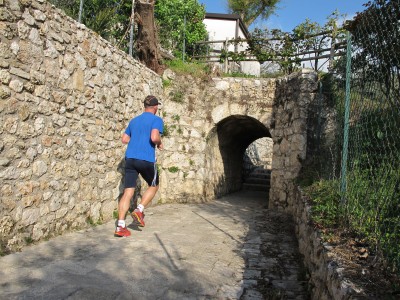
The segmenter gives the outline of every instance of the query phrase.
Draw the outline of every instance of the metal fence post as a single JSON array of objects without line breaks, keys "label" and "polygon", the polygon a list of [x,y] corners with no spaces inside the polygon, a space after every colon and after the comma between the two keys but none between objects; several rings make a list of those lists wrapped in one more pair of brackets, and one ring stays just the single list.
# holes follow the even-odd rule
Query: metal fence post
[{"label": "metal fence post", "polygon": [[185,42],[186,36],[185,37],[186,27],[186,13],[184,16],[184,21],[183,36],[183,43],[182,56],[182,60],[184,63],[185,59],[185,56],[186,46]]},{"label": "metal fence post", "polygon": [[83,22],[81,22],[82,20],[83,4],[84,0],[80,0],[80,5],[79,9],[78,22],[81,23]]},{"label": "metal fence post", "polygon": [[351,37],[350,32],[347,32],[347,44],[346,59],[347,57],[346,66],[346,82],[345,105],[344,129],[342,157],[341,176],[341,202],[344,203],[346,202],[345,198],[345,194],[347,185],[347,171],[348,149],[349,127],[350,101],[350,94],[351,72]]},{"label": "metal fence post", "polygon": [[134,21],[134,12],[135,0],[132,0],[132,5],[131,20],[130,33],[129,50],[129,55],[132,56],[133,56],[133,44],[134,26],[135,26]]},{"label": "metal fence post", "polygon": [[228,39],[227,37],[224,43],[225,56],[224,65],[224,72],[227,73],[228,73]]}]

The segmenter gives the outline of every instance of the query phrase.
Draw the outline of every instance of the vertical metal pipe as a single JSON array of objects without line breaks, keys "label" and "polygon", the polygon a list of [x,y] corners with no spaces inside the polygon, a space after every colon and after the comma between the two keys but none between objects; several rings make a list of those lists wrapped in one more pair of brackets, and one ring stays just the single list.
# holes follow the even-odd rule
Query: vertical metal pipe
[{"label": "vertical metal pipe", "polygon": [[228,59],[228,39],[227,37],[224,43],[225,56],[224,63],[224,71],[227,75],[228,71],[228,62],[229,64]]},{"label": "vertical metal pipe", "polygon": [[132,0],[132,9],[131,16],[130,33],[129,50],[129,55],[132,56],[133,56],[133,44],[134,28],[135,24],[134,23],[134,12],[135,0]]},{"label": "vertical metal pipe", "polygon": [[350,103],[350,95],[351,73],[351,37],[350,32],[347,32],[347,48],[346,59],[347,57],[346,66],[346,83],[345,106],[344,126],[343,143],[342,155],[341,178],[341,200],[343,204],[346,202],[345,195],[346,190],[347,186],[347,168],[348,152],[349,130],[349,125]]},{"label": "vertical metal pipe", "polygon": [[[235,38],[234,36],[235,41],[237,41],[239,37],[239,19],[236,20],[235,33]],[[235,42],[235,46],[234,51],[236,53],[238,53],[238,44],[239,43]]]},{"label": "vertical metal pipe", "polygon": [[80,0],[80,5],[78,18],[78,22],[81,23],[82,23],[82,16],[83,6],[84,0]]},{"label": "vertical metal pipe", "polygon": [[183,36],[183,43],[182,56],[182,60],[184,63],[185,59],[185,40],[186,24],[186,15],[184,15],[184,21]]}]

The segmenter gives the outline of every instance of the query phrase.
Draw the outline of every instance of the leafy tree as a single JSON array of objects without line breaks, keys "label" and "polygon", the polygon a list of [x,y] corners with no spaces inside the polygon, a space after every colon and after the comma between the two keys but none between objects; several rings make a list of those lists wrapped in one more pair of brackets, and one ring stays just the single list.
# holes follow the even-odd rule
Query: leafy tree
[{"label": "leafy tree", "polygon": [[292,55],[297,52],[296,46],[292,39],[292,35],[277,29],[271,30],[262,30],[257,28],[253,31],[251,40],[249,42],[249,47],[252,53],[262,64],[268,61],[279,65],[280,71],[286,74],[289,74],[295,71],[300,64],[297,58]]},{"label": "leafy tree", "polygon": [[[146,43],[148,47],[153,42],[147,42],[143,39],[150,37],[146,33],[151,32],[151,39],[159,39],[162,47],[175,55],[180,56],[182,53],[184,44],[186,54],[191,54],[194,52],[195,42],[207,39],[207,32],[203,20],[205,16],[205,10],[204,5],[200,5],[197,0],[165,0],[149,1],[135,0],[135,19],[136,29],[134,41],[135,41],[136,54],[140,60],[150,57],[148,51],[143,48]],[[132,0],[84,0],[83,5],[82,23],[125,51],[128,51],[129,43],[129,35],[127,34],[129,29],[132,10]],[[80,0],[48,0],[54,5],[64,10],[68,15],[77,20],[78,18]],[[145,5],[151,5],[154,15],[148,14],[148,9],[150,6]],[[140,45],[137,40],[141,38]],[[156,27],[153,24],[155,19]]]},{"label": "leafy tree", "polygon": [[177,56],[181,55],[183,50],[183,46],[185,43],[185,53],[193,53],[195,43],[199,41],[203,41],[207,39],[207,32],[203,20],[205,16],[205,10],[204,5],[200,5],[197,0],[157,0],[155,7],[155,16],[161,45],[165,49]]},{"label": "leafy tree", "polygon": [[[84,0],[83,4],[82,23],[106,39],[114,43],[119,42],[121,38],[123,38],[129,24],[129,18],[131,13],[132,1],[130,0]],[[80,0],[50,0],[50,2],[59,8],[63,9],[67,15],[77,20],[78,19]],[[123,48],[127,48],[127,45],[123,43]]]},{"label": "leafy tree", "polygon": [[263,19],[269,19],[267,18],[275,12],[276,6],[281,0],[228,0],[228,6],[231,12],[239,15],[247,28],[259,17]]},{"label": "leafy tree", "polygon": [[340,16],[337,11],[329,16],[326,24],[322,26],[315,22],[312,22],[308,19],[294,28],[290,34],[277,29],[271,30],[267,30],[255,29],[252,34],[252,38],[250,42],[250,47],[253,54],[257,57],[260,62],[270,61],[274,61],[279,65],[282,72],[288,74],[294,71],[299,67],[301,62],[300,57],[304,55],[309,55],[315,58],[312,64],[314,70],[318,71],[321,67],[318,56],[324,52],[331,46],[332,42],[343,38],[343,30],[339,29],[337,24]]},{"label": "leafy tree", "polygon": [[344,36],[343,29],[338,29],[338,24],[339,18],[345,16],[340,15],[338,11],[334,11],[327,19],[327,22],[322,26],[316,22],[312,22],[307,18],[305,21],[294,28],[292,36],[296,44],[297,53],[313,52],[309,54],[316,59],[310,62],[314,70],[317,71],[321,69],[323,65],[319,65],[320,59],[317,57],[327,51],[323,49],[328,49],[338,40],[343,40]]},{"label": "leafy tree", "polygon": [[400,114],[400,93],[399,89],[400,75],[400,49],[399,45],[400,35],[399,21],[400,9],[400,5],[399,1],[382,0],[369,1],[365,6],[367,9],[363,12],[358,14],[346,27],[352,34],[352,43],[355,50],[352,60],[352,73],[356,72],[363,75],[363,85],[367,82],[379,82],[379,87],[389,102],[396,111]]}]

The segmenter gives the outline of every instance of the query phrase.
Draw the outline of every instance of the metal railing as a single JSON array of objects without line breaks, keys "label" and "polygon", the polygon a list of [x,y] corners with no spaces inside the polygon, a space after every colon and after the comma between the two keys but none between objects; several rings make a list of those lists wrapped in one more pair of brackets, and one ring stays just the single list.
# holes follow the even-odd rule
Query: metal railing
[{"label": "metal railing", "polygon": [[[269,54],[263,56],[255,52],[251,45],[255,43],[262,43],[272,49],[275,42],[285,40],[281,38],[259,39],[230,39],[205,41],[197,42],[194,47],[192,58],[201,62],[210,63],[220,63],[224,65],[224,69],[227,69],[230,62],[251,61],[257,61],[261,63],[268,62],[274,62],[278,63],[283,62],[291,62],[298,64],[308,61],[312,61],[317,62],[323,60],[331,66],[336,58],[345,55],[346,43],[345,39],[336,41],[336,38],[332,31],[325,31],[314,35],[306,36],[309,38],[318,37],[324,35],[331,34],[331,46],[322,48],[299,51],[293,51],[293,53],[288,54],[278,49],[269,52]],[[292,39],[291,42],[295,42],[299,40]]]}]

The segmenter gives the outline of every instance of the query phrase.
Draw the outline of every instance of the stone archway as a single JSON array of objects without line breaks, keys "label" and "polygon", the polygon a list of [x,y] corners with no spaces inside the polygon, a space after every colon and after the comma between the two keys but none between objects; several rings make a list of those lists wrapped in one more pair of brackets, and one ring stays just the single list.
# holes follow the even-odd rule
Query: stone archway
[{"label": "stone archway", "polygon": [[292,207],[294,181],[299,173],[302,161],[306,158],[309,104],[314,98],[317,79],[313,72],[303,72],[279,79],[212,78],[209,82],[190,77],[175,77],[174,84],[167,87],[165,91],[163,115],[171,133],[165,140],[165,150],[160,158],[162,169],[160,173],[162,183],[157,201],[162,202],[204,202],[238,190],[242,187],[242,164],[244,151],[252,142],[261,137],[270,137],[273,142],[273,161],[271,167],[269,198],[269,206],[284,209]]},{"label": "stone archway", "polygon": [[205,195],[208,200],[214,197],[219,197],[242,189],[243,156],[248,146],[254,141],[263,137],[271,137],[269,129],[262,123],[258,120],[252,117],[243,115],[232,115],[219,121],[216,125],[210,132],[207,138],[207,144],[205,156],[205,167],[208,174],[205,184]]}]

